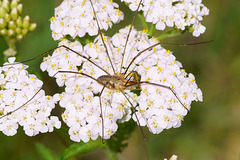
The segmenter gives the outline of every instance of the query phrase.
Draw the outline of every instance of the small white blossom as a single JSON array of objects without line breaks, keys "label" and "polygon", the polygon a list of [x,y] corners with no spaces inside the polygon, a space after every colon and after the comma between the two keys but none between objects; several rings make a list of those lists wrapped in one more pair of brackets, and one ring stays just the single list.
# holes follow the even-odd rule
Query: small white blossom
[{"label": "small white blossom", "polygon": [[[9,136],[11,136],[17,133],[17,129],[19,125],[22,126],[25,132],[28,136],[33,136],[39,133],[39,132],[44,133],[49,131],[53,131],[53,127],[59,128],[61,123],[58,119],[54,119],[54,123],[50,128],[48,124],[53,121],[52,117],[48,118],[51,114],[51,110],[55,107],[56,99],[49,96],[45,96],[44,90],[38,90],[43,86],[43,82],[37,79],[35,75],[28,74],[26,70],[27,66],[20,64],[10,64],[15,62],[15,58],[13,57],[9,59],[9,63],[5,63],[0,69],[1,73],[0,103],[0,131]],[[30,102],[27,101],[33,98]],[[27,102],[28,102],[25,106],[24,104]]]},{"label": "small white blossom", "polygon": [[[174,155],[171,157],[170,158],[169,160],[177,160],[177,155]],[[167,160],[167,158],[164,158],[164,160]]]},{"label": "small white blossom", "polygon": [[200,23],[198,24],[194,24],[192,28],[194,29],[193,34],[196,38],[197,37],[201,34],[205,32],[206,28],[206,27],[202,25]]},{"label": "small white blossom", "polygon": [[[50,19],[51,23],[52,37],[56,40],[61,39],[67,35],[70,35],[73,39],[77,36],[82,37],[87,33],[91,36],[98,35],[98,29],[97,24],[92,7],[90,1],[81,0],[77,1],[73,0],[64,0],[55,10],[55,16]],[[108,30],[108,28],[112,26],[112,23],[117,23],[123,20],[123,14],[118,8],[118,4],[113,2],[109,0],[100,0],[96,1],[93,1],[93,4],[99,23],[101,29]]]},{"label": "small white blossom", "polygon": [[[181,30],[185,30],[186,27],[189,27],[193,29],[193,36],[197,37],[201,34],[205,32],[205,27],[201,25],[200,21],[204,20],[203,19],[202,17],[208,15],[209,13],[209,9],[204,6],[201,2],[202,1],[190,0],[173,0],[175,1],[169,0],[143,0],[143,1],[140,7],[139,11],[143,11],[144,16],[147,22],[152,22],[150,23],[156,24],[156,29],[159,30],[163,30],[167,27],[165,26],[172,27],[176,27],[176,28]],[[129,4],[129,8],[133,11],[135,11],[140,2],[140,0],[120,0]]]}]

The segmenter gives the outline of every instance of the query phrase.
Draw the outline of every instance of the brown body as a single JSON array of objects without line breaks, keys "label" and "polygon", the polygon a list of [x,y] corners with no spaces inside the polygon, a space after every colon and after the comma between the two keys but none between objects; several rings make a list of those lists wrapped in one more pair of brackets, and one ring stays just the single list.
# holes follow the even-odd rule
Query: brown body
[{"label": "brown body", "polygon": [[98,83],[102,85],[111,90],[132,90],[136,88],[136,86],[132,85],[138,83],[135,81],[131,81],[127,79],[125,79],[121,76],[117,75],[104,75],[97,78]]}]

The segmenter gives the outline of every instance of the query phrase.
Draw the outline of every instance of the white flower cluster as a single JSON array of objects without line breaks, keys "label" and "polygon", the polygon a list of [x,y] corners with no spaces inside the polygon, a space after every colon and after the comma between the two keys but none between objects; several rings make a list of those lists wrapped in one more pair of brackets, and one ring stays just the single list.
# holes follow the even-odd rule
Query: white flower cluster
[{"label": "white flower cluster", "polygon": [[[66,109],[62,116],[64,122],[70,127],[69,132],[71,140],[78,142],[81,141],[87,142],[90,138],[94,141],[99,135],[105,139],[109,139],[117,130],[117,119],[122,122],[127,121],[131,118],[130,114],[131,114],[130,106],[127,101],[121,93],[107,89],[106,88],[101,96],[102,109],[104,124],[104,129],[102,129],[102,124],[101,111],[99,99],[99,93],[103,86],[99,85],[96,81],[88,77],[73,73],[56,73],[59,71],[67,71],[78,72],[78,68],[82,65],[80,72],[85,73],[96,78],[106,73],[85,59],[70,51],[63,47],[62,47],[54,51],[53,55],[44,59],[44,61],[41,65],[42,71],[47,70],[50,76],[56,75],[56,80],[59,86],[66,85],[65,92],[61,94],[57,94],[53,97],[59,98],[60,102],[60,106]],[[110,71],[109,62],[106,58],[106,54],[100,40],[98,43],[85,45],[84,50],[78,41],[72,42],[65,40],[59,43],[60,45],[64,45],[76,51],[80,54],[88,57],[92,56],[91,60],[95,63]],[[128,91],[128,96],[134,97],[134,94]]]},{"label": "white flower cluster", "polygon": [[[201,34],[205,32],[206,28],[199,22],[203,20],[203,16],[205,16],[209,14],[209,9],[202,4],[202,0],[143,0],[143,4],[140,8],[144,13],[145,18],[147,22],[152,22],[150,23],[156,24],[156,29],[159,30],[163,30],[167,27],[165,26],[172,27],[176,27],[177,29],[184,30],[188,27],[192,27],[193,31],[193,36],[197,37]],[[136,10],[139,4],[140,0],[120,0],[129,3],[129,8],[134,11]]]},{"label": "white flower cluster", "polygon": [[[43,90],[39,90],[43,84],[42,81],[38,80],[36,76],[28,73],[26,70],[27,66],[20,63],[12,65],[7,65],[8,63],[5,63],[5,66],[0,67],[0,130],[6,135],[11,136],[16,134],[18,129],[19,125],[22,126],[25,132],[29,136],[33,136],[39,133],[52,132],[54,127],[60,129],[61,123],[56,116],[50,116],[52,110],[55,106],[57,100],[50,96],[45,96],[45,92]],[[11,64],[15,62],[15,58],[9,58],[9,62]],[[32,98],[37,92],[37,94],[28,104],[24,105],[28,100]],[[25,105],[22,107],[20,106]]]},{"label": "white flower cluster", "polygon": [[[170,158],[169,160],[177,160],[177,155],[174,155],[171,157]],[[167,158],[164,158],[164,160],[167,160]]]},{"label": "white flower cluster", "polygon": [[[105,88],[101,96],[102,110],[100,107],[99,95],[103,87],[97,81],[82,74],[86,74],[96,79],[101,76],[108,74],[113,75],[114,73],[102,42],[99,35],[92,44],[90,43],[83,47],[78,41],[70,42],[66,40],[59,43],[59,45],[65,45],[82,55],[82,57],[63,47],[56,49],[52,56],[47,57],[41,65],[41,70],[47,70],[50,76],[56,75],[57,82],[59,86],[66,85],[65,92],[55,95],[60,101],[60,105],[66,109],[62,116],[65,123],[70,127],[69,132],[71,139],[78,142],[81,141],[87,142],[90,138],[94,140],[99,136],[108,139],[117,131],[117,122],[121,122],[128,121],[131,117],[136,121],[136,116],[131,110],[131,106],[126,98],[121,92],[112,90]],[[193,74],[188,74],[181,68],[182,66],[175,58],[170,51],[164,49],[159,45],[140,55],[134,62],[129,69],[126,74],[135,71],[140,75],[141,81],[149,82],[170,87],[174,92],[164,87],[144,83],[140,85],[141,89],[140,95],[135,94],[129,90],[124,90],[125,94],[136,109],[136,114],[141,126],[147,126],[151,132],[155,134],[159,133],[164,129],[168,129],[174,127],[179,127],[183,118],[187,113],[187,111],[178,99],[189,109],[192,101],[202,101],[202,95],[201,90],[197,87]],[[139,32],[133,29],[129,38],[123,63],[123,73],[131,61],[140,51],[158,42],[155,38],[149,39],[146,32]],[[104,36],[104,40],[107,46],[110,58],[114,67],[114,72],[119,72],[121,63],[124,46],[129,29],[128,27],[122,29],[111,38]],[[104,127],[102,130],[102,122],[101,113],[103,113]],[[63,73],[57,71],[68,71]],[[88,57],[90,61],[83,57]],[[174,95],[175,92],[178,97]]]},{"label": "white flower cluster", "polygon": [[[148,51],[145,52],[138,57],[135,62],[130,69],[136,71],[140,76],[142,81],[149,82],[166,86],[170,87],[174,92],[174,93],[169,89],[159,86],[145,83],[141,84],[141,91],[138,102],[137,110],[136,114],[140,122],[141,127],[146,125],[152,133],[156,134],[160,133],[164,129],[180,127],[182,119],[187,113],[186,106],[190,111],[190,106],[192,101],[202,101],[202,94],[201,90],[197,87],[194,76],[191,74],[188,75],[182,67],[181,63],[177,61],[174,55],[170,51],[166,50],[159,46],[157,46]],[[136,30],[131,33],[129,42],[126,49],[126,53],[124,61],[124,68],[126,68],[130,62],[139,52],[152,45],[157,43],[158,41],[153,38],[149,40],[147,33],[143,32],[137,32]],[[118,43],[125,40],[127,35],[127,28],[124,29],[120,30],[120,33],[114,35],[112,39],[114,47],[119,48],[121,54],[124,47],[123,43]],[[184,105],[184,106],[179,102],[178,97]],[[133,115],[134,120],[136,121],[136,117]],[[173,94],[176,93],[177,97]]]},{"label": "white flower cluster", "polygon": [[[51,23],[52,37],[56,40],[62,39],[64,36],[69,35],[74,38],[77,36],[82,37],[87,33],[91,36],[97,35],[98,31],[97,24],[91,4],[89,0],[64,0],[55,10],[55,16],[50,19]],[[123,20],[123,14],[118,8],[118,4],[113,2],[110,0],[97,0],[93,2],[94,7],[100,26],[100,28],[106,30],[113,25],[111,23],[117,23]]]}]

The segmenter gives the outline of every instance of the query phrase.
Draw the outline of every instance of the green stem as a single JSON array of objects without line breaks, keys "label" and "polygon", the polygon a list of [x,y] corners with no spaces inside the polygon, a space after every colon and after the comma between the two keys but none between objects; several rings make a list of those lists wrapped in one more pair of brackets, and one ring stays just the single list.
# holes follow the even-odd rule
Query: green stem
[{"label": "green stem", "polygon": [[10,48],[14,49],[16,52],[16,45],[15,44],[16,40],[14,39],[6,38],[6,41],[9,47]]},{"label": "green stem", "polygon": [[73,144],[69,147],[63,151],[59,157],[59,159],[63,160],[67,160],[68,159],[73,158],[77,155],[84,153],[87,153],[97,148],[104,147],[104,146],[100,140],[94,140],[96,141],[90,140],[89,142],[85,143],[83,142],[79,143],[75,143]]},{"label": "green stem", "polygon": [[117,153],[112,150],[107,146],[105,148],[104,146],[108,159],[109,160],[118,160],[118,158]]},{"label": "green stem", "polygon": [[148,30],[148,26],[145,20],[145,18],[143,14],[143,12],[139,12],[138,14],[141,20],[143,27],[147,30]]},{"label": "green stem", "polygon": [[156,24],[152,24],[150,31],[148,32],[150,37],[152,37],[154,33]]},{"label": "green stem", "polygon": [[184,33],[184,31],[180,31],[176,29],[173,29],[163,34],[156,38],[159,40],[162,40],[168,37],[172,37],[180,35]]},{"label": "green stem", "polygon": [[[13,49],[13,50],[17,51],[16,48],[16,40],[15,39],[5,38],[6,41],[8,45],[8,47]],[[8,60],[8,56],[4,56],[4,61],[7,62]],[[17,57],[16,54],[15,57]],[[18,52],[16,52],[16,53],[17,53]]]}]

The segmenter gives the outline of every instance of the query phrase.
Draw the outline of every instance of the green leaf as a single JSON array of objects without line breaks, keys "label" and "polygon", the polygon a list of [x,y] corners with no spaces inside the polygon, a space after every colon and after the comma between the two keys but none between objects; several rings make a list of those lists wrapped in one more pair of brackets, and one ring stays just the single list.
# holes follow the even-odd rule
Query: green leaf
[{"label": "green leaf", "polygon": [[144,16],[143,13],[144,12],[138,12],[138,16],[140,17],[143,27],[147,30],[148,30],[148,26]]},{"label": "green leaf", "polygon": [[182,31],[178,29],[174,28],[173,29],[163,34],[156,38],[159,40],[162,40],[169,37],[173,37],[178,36],[184,33],[187,29]]},{"label": "green leaf", "polygon": [[82,153],[86,153],[89,152],[98,147],[102,147],[104,146],[101,141],[97,140],[93,141],[90,141],[86,143],[82,142],[80,143],[76,143],[72,145],[68,148],[61,154],[59,159],[63,160],[70,159],[72,157]]},{"label": "green leaf", "polygon": [[56,160],[57,159],[55,155],[50,149],[46,148],[43,144],[39,143],[35,143],[35,146],[40,156],[45,160]]},{"label": "green leaf", "polygon": [[118,125],[118,130],[115,134],[111,136],[110,140],[107,141],[107,146],[108,144],[109,149],[115,152],[122,152],[123,149],[128,146],[127,140],[131,137],[131,134],[134,130],[136,126],[136,121],[135,123],[132,119],[127,122],[122,123]]},{"label": "green leaf", "polygon": [[152,24],[151,29],[147,32],[149,33],[149,37],[150,39],[153,35],[155,30],[156,24]]}]

